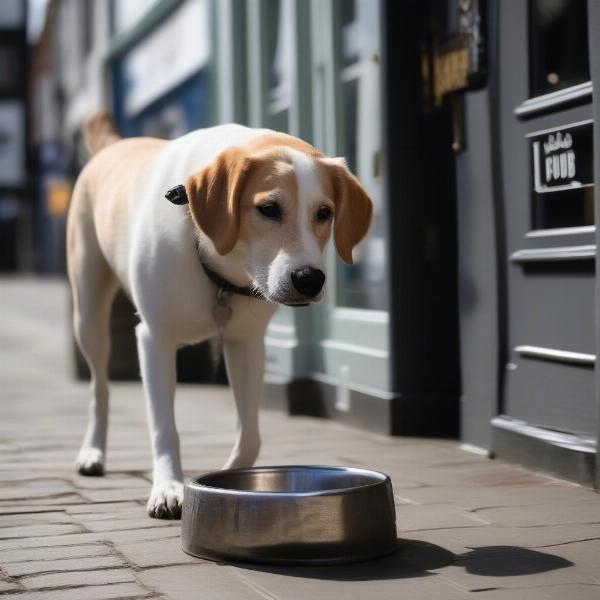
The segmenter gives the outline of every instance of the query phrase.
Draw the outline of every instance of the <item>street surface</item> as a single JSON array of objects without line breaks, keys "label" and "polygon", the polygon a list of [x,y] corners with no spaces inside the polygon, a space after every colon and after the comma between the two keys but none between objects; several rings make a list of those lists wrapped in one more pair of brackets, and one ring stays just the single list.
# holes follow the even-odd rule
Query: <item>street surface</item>
[{"label": "street surface", "polygon": [[[67,287],[61,279],[0,279],[0,595],[16,600],[85,600],[149,598],[227,600],[377,600],[382,599],[573,600],[600,599],[600,497],[592,491],[515,466],[462,451],[457,441],[386,437],[358,431],[329,421],[287,416],[278,411],[262,411],[263,448],[258,464],[341,464],[373,468],[387,472],[393,478],[400,550],[389,558],[348,566],[309,568],[219,564],[190,557],[179,548],[180,522],[151,520],[143,509],[150,490],[150,452],[140,383],[113,384],[106,478],[77,476],[72,466],[84,431],[89,385],[72,380],[68,354]],[[188,476],[222,466],[233,443],[235,418],[232,394],[227,388],[182,384],[177,391],[177,415],[184,465]]]}]

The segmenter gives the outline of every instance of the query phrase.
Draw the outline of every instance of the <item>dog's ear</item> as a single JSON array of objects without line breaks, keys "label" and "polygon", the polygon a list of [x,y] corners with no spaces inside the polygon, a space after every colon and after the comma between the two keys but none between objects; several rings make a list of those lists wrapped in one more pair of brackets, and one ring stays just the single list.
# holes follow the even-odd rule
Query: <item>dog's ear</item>
[{"label": "dog's ear", "polygon": [[343,158],[320,158],[319,160],[331,185],[332,200],[335,205],[334,230],[334,239],[336,248],[342,260],[348,264],[353,264],[352,250],[365,236],[371,224],[373,212],[373,204],[370,198],[355,176],[349,171]]},{"label": "dog's ear", "polygon": [[219,254],[224,255],[232,251],[238,239],[240,226],[240,200],[244,184],[246,180],[251,162],[244,148],[232,147],[220,153],[212,163],[186,181],[185,187],[189,199],[190,211],[197,226],[210,238]]}]

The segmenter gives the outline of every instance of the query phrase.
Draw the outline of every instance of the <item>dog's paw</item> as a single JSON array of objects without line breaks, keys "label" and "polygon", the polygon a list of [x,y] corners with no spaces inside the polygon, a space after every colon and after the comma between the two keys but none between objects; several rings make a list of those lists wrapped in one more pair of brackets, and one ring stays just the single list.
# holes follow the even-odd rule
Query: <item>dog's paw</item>
[{"label": "dog's paw", "polygon": [[75,462],[75,466],[78,473],[88,476],[101,476],[105,474],[104,459],[104,454],[102,450],[92,447],[86,447],[81,449]]},{"label": "dog's paw", "polygon": [[167,481],[165,482],[158,482],[154,484],[147,504],[147,512],[150,517],[161,519],[180,519],[183,500],[183,484],[178,481]]}]

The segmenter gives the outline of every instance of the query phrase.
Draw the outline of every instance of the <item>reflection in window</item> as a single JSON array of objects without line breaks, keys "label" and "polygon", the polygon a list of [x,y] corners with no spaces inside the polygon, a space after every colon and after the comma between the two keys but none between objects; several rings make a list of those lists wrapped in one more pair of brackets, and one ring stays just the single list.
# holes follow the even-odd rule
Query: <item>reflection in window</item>
[{"label": "reflection in window", "polygon": [[93,45],[93,29],[94,13],[93,15],[94,5],[92,0],[84,0],[81,5],[83,12],[83,29],[82,33],[83,39],[83,53],[86,57],[90,52]]},{"label": "reflection in window", "polygon": [[354,265],[350,266],[340,263],[337,280],[337,305],[348,307],[381,310],[386,309],[387,297],[385,281],[385,258],[384,219],[382,203],[380,162],[381,132],[378,116],[380,112],[379,21],[379,3],[372,0],[344,0],[338,3],[338,25],[341,31],[337,57],[340,68],[338,73],[340,126],[339,142],[340,152],[346,158],[350,168],[357,176],[373,200],[375,205],[374,220],[368,236],[354,251]]},{"label": "reflection in window", "polygon": [[268,0],[267,5],[268,24],[267,29],[267,52],[270,68],[267,126],[278,131],[288,131],[288,125],[289,109],[291,101],[293,58],[293,11],[292,0]]},{"label": "reflection in window", "polygon": [[114,28],[116,33],[126,30],[136,25],[149,10],[159,0],[114,0],[113,6],[114,16]]},{"label": "reflection in window", "polygon": [[570,227],[593,225],[595,221],[594,214],[594,195],[593,186],[577,190],[566,191],[560,190],[550,194],[534,194],[534,200],[533,229],[544,229]]},{"label": "reflection in window", "polygon": [[535,96],[544,94],[585,82],[589,80],[587,13],[587,2],[583,0],[530,0],[530,95]]},{"label": "reflection in window", "polygon": [[20,75],[22,72],[21,59],[15,47],[8,45],[0,45],[0,93],[15,93],[20,85]]}]

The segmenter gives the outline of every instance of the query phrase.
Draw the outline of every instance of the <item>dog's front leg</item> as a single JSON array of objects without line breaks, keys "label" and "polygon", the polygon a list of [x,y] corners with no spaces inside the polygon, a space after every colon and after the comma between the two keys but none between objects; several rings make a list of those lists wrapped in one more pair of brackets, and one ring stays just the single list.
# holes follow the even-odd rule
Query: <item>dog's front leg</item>
[{"label": "dog's front leg", "polygon": [[238,416],[237,435],[236,442],[229,458],[223,468],[239,468],[252,466],[258,456],[260,448],[259,420],[258,415],[262,391],[265,357],[264,340],[264,330],[257,333],[253,332],[242,339],[226,340],[224,349],[228,375],[234,394]]},{"label": "dog's front leg", "polygon": [[143,322],[136,327],[141,373],[145,392],[153,458],[153,485],[147,505],[147,512],[151,517],[171,519],[180,518],[183,495],[183,476],[180,459],[179,439],[175,424],[174,407],[174,396],[176,380],[176,347],[174,343],[151,329]]}]

